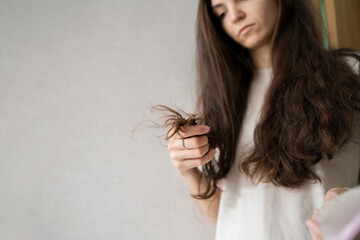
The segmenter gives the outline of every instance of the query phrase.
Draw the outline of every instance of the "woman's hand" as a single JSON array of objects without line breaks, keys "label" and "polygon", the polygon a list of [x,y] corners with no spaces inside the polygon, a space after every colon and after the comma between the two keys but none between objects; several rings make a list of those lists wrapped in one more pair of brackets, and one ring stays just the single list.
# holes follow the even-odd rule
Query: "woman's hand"
[{"label": "woman's hand", "polygon": [[[323,236],[321,231],[317,222],[317,215],[319,211],[319,209],[315,209],[313,212],[312,218],[306,221],[306,225],[308,226],[312,239],[313,240],[323,240]],[[341,194],[350,189],[350,188],[345,187],[347,188],[333,188],[328,191],[325,196],[324,202],[321,208],[322,210],[326,204],[333,199],[337,197]]]},{"label": "woman's hand", "polygon": [[[212,160],[216,152],[215,148],[209,151],[208,137],[205,134],[210,131],[210,127],[203,125],[187,125],[181,127],[181,131],[180,131],[169,139],[168,148],[170,152],[170,156],[172,163],[177,169],[181,175],[183,175],[191,171],[196,167],[201,166]],[[184,139],[183,144],[186,148],[185,150],[181,144],[181,140]]]}]

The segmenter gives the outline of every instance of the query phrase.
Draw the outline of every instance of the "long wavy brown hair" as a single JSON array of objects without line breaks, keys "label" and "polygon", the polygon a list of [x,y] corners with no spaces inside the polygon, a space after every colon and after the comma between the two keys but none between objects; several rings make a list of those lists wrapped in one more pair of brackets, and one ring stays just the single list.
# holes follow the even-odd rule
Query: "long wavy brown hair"
[{"label": "long wavy brown hair", "polygon": [[[356,116],[360,109],[360,78],[344,59],[350,56],[360,61],[360,57],[354,53],[355,49],[325,49],[323,42],[323,34],[320,17],[315,10],[311,0],[275,0],[279,10],[276,25],[271,41],[273,79],[266,95],[260,118],[254,133],[254,148],[238,168],[253,180],[268,182],[289,188],[298,188],[308,180],[322,181],[310,168],[325,156],[330,160],[352,136]],[[224,32],[218,19],[212,12],[210,0],[200,0],[198,7],[196,41],[196,71],[198,96],[197,103],[197,124],[209,125],[211,129],[208,135],[210,148],[219,148],[219,157],[202,166],[202,176],[208,179],[207,191],[191,197],[198,199],[208,199],[220,190],[217,183],[227,175],[234,162],[236,146],[246,104],[249,86],[255,68],[248,50],[237,43]],[[195,124],[194,120],[188,118],[185,122],[177,112],[173,110],[174,116],[169,115],[168,124],[174,127],[188,123]]]}]

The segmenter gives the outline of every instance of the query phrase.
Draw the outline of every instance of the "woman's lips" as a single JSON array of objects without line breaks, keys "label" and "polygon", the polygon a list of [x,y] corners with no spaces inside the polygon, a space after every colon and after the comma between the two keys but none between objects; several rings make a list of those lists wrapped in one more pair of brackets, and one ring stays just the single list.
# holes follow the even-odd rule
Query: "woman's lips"
[{"label": "woman's lips", "polygon": [[246,26],[239,31],[238,35],[241,36],[245,35],[252,27],[254,24],[250,24]]}]

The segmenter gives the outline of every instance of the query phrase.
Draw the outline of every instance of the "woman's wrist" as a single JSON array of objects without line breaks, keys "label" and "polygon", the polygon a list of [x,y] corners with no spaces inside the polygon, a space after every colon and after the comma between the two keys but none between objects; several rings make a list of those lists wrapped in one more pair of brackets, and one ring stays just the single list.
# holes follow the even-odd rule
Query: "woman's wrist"
[{"label": "woman's wrist", "polygon": [[187,178],[189,176],[193,177],[195,176],[199,176],[200,172],[197,167],[193,168],[184,170],[179,170],[178,168],[178,171],[183,178]]}]

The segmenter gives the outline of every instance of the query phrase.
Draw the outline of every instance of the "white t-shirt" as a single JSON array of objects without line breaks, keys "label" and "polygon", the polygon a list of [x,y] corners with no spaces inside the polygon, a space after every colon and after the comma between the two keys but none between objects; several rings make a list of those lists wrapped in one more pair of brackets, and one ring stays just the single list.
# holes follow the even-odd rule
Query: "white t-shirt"
[{"label": "white t-shirt", "polygon": [[[261,183],[254,185],[237,167],[242,161],[248,147],[253,144],[253,135],[266,92],[272,79],[272,69],[261,69],[256,71],[249,90],[248,103],[239,137],[234,164],[227,177],[222,180],[221,184],[223,191],[221,195],[216,228],[216,240],[268,240],[310,240],[311,236],[305,223],[311,216],[314,209],[318,209],[322,206],[326,192],[333,187],[353,187],[357,185],[360,166],[360,146],[352,140],[347,144],[343,151],[335,155],[332,160],[323,159],[313,167],[314,172],[322,179],[322,183],[309,181],[297,190],[291,190],[268,183]],[[354,134],[354,139],[359,139],[359,134]]]}]

